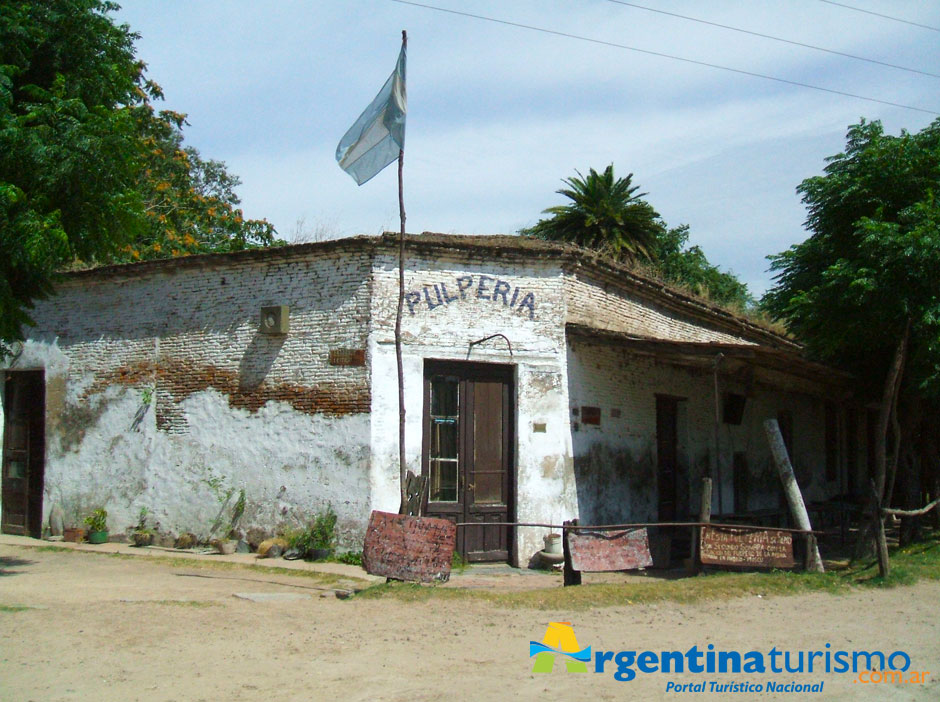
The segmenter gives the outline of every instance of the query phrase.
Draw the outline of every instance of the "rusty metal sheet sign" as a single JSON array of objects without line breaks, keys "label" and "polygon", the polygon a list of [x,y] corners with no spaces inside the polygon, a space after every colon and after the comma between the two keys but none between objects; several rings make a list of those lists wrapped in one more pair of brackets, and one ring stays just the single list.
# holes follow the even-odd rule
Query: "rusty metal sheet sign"
[{"label": "rusty metal sheet sign", "polygon": [[793,533],[773,529],[759,530],[747,530],[719,527],[703,527],[701,531],[701,563],[708,565],[721,565],[730,566],[792,568],[795,564],[793,553]]},{"label": "rusty metal sheet sign", "polygon": [[363,567],[368,573],[400,580],[422,582],[445,581],[449,579],[453,554],[456,544],[456,525],[445,519],[412,516],[373,511],[366,534],[363,552]]},{"label": "rusty metal sheet sign", "polygon": [[596,572],[628,570],[640,569],[652,565],[653,561],[650,552],[647,528],[640,528],[626,531],[604,532],[570,530],[568,537],[568,544],[571,557],[572,568],[577,571]]}]

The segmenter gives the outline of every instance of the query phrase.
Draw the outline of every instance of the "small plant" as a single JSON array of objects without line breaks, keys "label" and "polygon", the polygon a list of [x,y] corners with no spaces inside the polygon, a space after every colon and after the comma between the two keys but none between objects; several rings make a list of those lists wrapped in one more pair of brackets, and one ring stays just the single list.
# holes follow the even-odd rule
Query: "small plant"
[{"label": "small plant", "polygon": [[301,554],[300,557],[305,557],[312,548],[312,542],[309,529],[299,528],[287,528],[282,531],[280,536],[287,541],[288,545],[287,550],[295,549]]},{"label": "small plant", "polygon": [[459,552],[455,550],[452,555],[451,571],[461,573],[468,567],[469,563]]},{"label": "small plant", "polygon": [[316,515],[310,529],[311,548],[332,551],[335,545],[335,528],[337,520],[337,516],[330,504],[325,511]]},{"label": "small plant", "polygon": [[351,551],[338,554],[334,559],[338,562],[350,565],[361,566],[362,564],[362,551],[357,552]]},{"label": "small plant", "polygon": [[149,513],[148,508],[144,506],[140,509],[138,517],[138,521],[135,530],[136,532],[147,533],[152,532],[147,525],[147,518]]},{"label": "small plant", "polygon": [[89,515],[85,517],[84,521],[90,532],[103,532],[107,531],[107,522],[108,512],[103,508],[97,508]]},{"label": "small plant", "polygon": [[154,537],[154,530],[147,526],[147,521],[149,512],[147,507],[141,507],[138,517],[138,521],[132,537],[135,545],[140,546],[148,546],[152,544]]},{"label": "small plant", "polygon": [[316,515],[308,527],[302,528],[286,528],[281,531],[280,536],[287,541],[287,552],[296,551],[295,557],[318,560],[323,560],[331,557],[335,546],[335,527],[338,517],[329,505],[326,511]]}]

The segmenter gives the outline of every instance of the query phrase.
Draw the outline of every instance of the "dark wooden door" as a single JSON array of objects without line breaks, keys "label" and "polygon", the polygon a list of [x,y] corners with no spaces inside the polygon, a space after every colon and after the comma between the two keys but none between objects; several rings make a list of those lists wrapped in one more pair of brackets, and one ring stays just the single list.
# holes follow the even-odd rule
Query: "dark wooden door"
[{"label": "dark wooden door", "polygon": [[[425,370],[425,418],[423,470],[428,479],[427,514],[461,523],[509,522],[513,517],[512,503],[514,403],[512,367],[499,365],[428,361]],[[462,526],[458,530],[458,550],[469,561],[496,561],[509,559],[512,542],[512,530],[509,526]]]},{"label": "dark wooden door", "polygon": [[42,525],[42,503],[44,459],[44,382],[42,371],[9,371],[4,376],[4,424],[2,450],[2,519],[0,532],[40,537]]},{"label": "dark wooden door", "polygon": [[676,521],[678,515],[677,494],[678,454],[677,444],[678,398],[657,395],[656,400],[658,515],[658,521],[665,522]]}]

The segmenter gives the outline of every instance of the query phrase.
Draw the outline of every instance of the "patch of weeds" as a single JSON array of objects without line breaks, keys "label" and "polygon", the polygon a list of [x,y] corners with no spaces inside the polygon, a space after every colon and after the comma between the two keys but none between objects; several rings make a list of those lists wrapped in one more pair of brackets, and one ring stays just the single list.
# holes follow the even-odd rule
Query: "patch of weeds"
[{"label": "patch of weeds", "polygon": [[[396,582],[372,586],[359,593],[356,597],[373,598],[389,597],[406,602],[418,602],[432,599],[457,599],[482,601],[505,607],[541,609],[576,610],[597,607],[670,602],[686,603],[741,597],[767,597],[803,594],[818,592],[839,595],[855,592],[861,587],[892,587],[912,584],[922,579],[940,580],[940,537],[934,535],[933,540],[891,551],[891,574],[886,578],[879,577],[873,563],[829,563],[825,574],[795,571],[741,572],[714,571],[699,576],[667,580],[654,577],[638,577],[628,582],[609,584],[587,584],[568,588],[554,587],[521,591],[473,590],[453,587],[443,588]],[[456,555],[453,569],[459,572]]]},{"label": "patch of weeds", "polygon": [[469,563],[458,551],[454,551],[452,555],[451,570],[453,572],[462,573],[469,567]]},{"label": "patch of weeds", "polygon": [[354,599],[379,599],[389,596],[401,601],[414,602],[420,602],[429,600],[433,594],[446,591],[437,591],[431,586],[425,586],[414,583],[392,581],[385,583],[375,584],[363,589],[354,595]]},{"label": "patch of weeds", "polygon": [[215,560],[210,556],[190,558],[151,552],[146,558],[133,554],[82,550],[51,546],[22,546],[37,551],[50,551],[67,553],[76,556],[103,557],[121,560],[133,560],[140,563],[145,567],[162,567],[195,570],[238,571],[258,572],[310,579],[327,586],[333,585],[341,581],[360,580],[354,576],[339,575],[308,570],[280,567],[263,563],[246,564]]},{"label": "patch of weeds", "polygon": [[0,612],[4,612],[9,613],[25,611],[31,609],[31,608],[27,606],[15,605],[6,605],[0,604]]},{"label": "patch of weeds", "polygon": [[349,552],[340,553],[329,560],[349,565],[360,566],[362,565],[362,552],[349,551]]}]

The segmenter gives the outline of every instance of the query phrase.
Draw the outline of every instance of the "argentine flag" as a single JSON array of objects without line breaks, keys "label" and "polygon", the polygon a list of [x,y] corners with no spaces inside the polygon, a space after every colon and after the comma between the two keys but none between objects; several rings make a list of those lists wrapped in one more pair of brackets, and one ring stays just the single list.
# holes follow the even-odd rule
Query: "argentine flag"
[{"label": "argentine flag", "polygon": [[403,43],[395,69],[375,98],[341,139],[336,149],[336,159],[342,169],[351,175],[359,186],[365,183],[398,158],[399,152],[404,147],[406,103],[405,73],[406,69],[406,48]]}]

